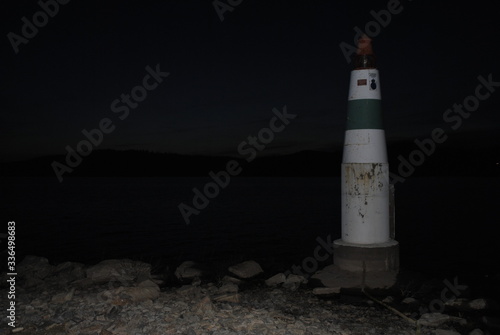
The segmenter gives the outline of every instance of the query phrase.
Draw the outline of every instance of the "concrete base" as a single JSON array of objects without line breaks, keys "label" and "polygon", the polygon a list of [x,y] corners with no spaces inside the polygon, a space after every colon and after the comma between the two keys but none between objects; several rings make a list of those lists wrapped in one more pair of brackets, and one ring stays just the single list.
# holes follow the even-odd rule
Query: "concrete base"
[{"label": "concrete base", "polygon": [[335,288],[339,288],[346,292],[354,292],[364,290],[368,290],[372,292],[384,292],[391,289],[396,285],[399,268],[399,245],[397,241],[391,240],[387,243],[367,245],[360,245],[347,243],[342,240],[336,240],[334,243],[334,265],[329,266],[313,275],[310,280],[316,284],[314,285]]},{"label": "concrete base", "polygon": [[383,243],[364,245],[355,244],[344,242],[342,239],[334,240],[334,251],[333,262],[342,270],[356,272],[360,272],[399,271],[399,244],[397,241],[393,240]]},{"label": "concrete base", "polygon": [[335,265],[330,265],[319,271],[310,278],[309,283],[313,286],[317,286],[333,288],[338,288],[341,293],[357,293],[365,290],[375,294],[383,294],[393,289],[397,282],[397,272],[391,271],[367,272],[368,273],[344,271],[340,269]]}]

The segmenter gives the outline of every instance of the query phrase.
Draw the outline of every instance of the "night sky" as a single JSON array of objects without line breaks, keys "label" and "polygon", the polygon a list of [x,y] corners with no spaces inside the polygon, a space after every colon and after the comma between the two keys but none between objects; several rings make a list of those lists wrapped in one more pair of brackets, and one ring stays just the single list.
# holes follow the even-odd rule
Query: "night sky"
[{"label": "night sky", "polygon": [[[97,149],[134,149],[186,154],[235,155],[239,143],[269,124],[274,108],[298,115],[267,147],[263,154],[279,154],[310,150],[328,151],[342,143],[347,107],[347,93],[351,67],[340,45],[354,45],[355,26],[364,31],[368,24],[380,70],[386,134],[388,139],[428,138],[434,128],[441,127],[448,133],[496,134],[500,129],[500,84],[492,85],[490,93],[468,117],[446,121],[442,118],[446,110],[474,95],[482,77],[500,83],[498,31],[498,12],[493,2],[376,1],[226,1],[59,1],[57,14],[54,0],[30,1],[2,1],[0,8],[1,45],[0,102],[0,156],[3,161],[22,159],[49,154],[64,154],[67,144],[73,148],[84,138],[82,131],[97,128],[103,119],[110,119],[114,130],[104,136]],[[118,101],[143,82],[148,68],[162,72],[163,76],[157,86],[152,78],[145,84],[155,87],[148,91],[137,89],[136,93],[146,92],[147,96],[136,105]],[[40,25],[36,34],[28,28],[23,29],[32,37],[24,39],[22,26],[33,23],[34,14]],[[46,2],[52,16],[38,14]],[[483,96],[489,91],[483,87],[480,91]]]}]

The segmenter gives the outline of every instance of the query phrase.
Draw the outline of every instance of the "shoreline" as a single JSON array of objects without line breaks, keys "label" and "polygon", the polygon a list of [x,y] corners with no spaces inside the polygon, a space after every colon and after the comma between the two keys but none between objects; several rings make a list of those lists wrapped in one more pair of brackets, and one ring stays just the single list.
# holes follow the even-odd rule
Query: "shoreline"
[{"label": "shoreline", "polygon": [[[234,268],[242,263],[227,267],[230,261],[214,265],[185,262],[175,269],[157,268],[154,272],[151,264],[126,259],[102,261],[93,265],[70,262],[52,264],[44,257],[30,256],[19,262],[17,288],[17,325],[19,334],[174,334],[179,331],[184,334],[330,334],[414,334],[417,326],[366,296],[331,291],[321,295],[304,277],[290,274],[283,280],[272,283],[271,279],[276,273],[269,269],[263,270],[257,262],[257,272],[234,274]],[[493,315],[498,312],[498,303],[490,298],[475,296],[474,290],[454,277],[445,282],[407,271],[401,273],[397,288],[384,296],[373,297],[388,306],[421,323],[421,334],[435,334],[437,329],[455,332],[445,334],[467,334],[480,328],[486,334],[500,324]],[[442,292],[449,284],[454,285],[461,293],[453,298],[448,292],[444,301]],[[11,330],[5,323],[0,326],[0,333]],[[6,288],[1,286],[2,297]]]}]

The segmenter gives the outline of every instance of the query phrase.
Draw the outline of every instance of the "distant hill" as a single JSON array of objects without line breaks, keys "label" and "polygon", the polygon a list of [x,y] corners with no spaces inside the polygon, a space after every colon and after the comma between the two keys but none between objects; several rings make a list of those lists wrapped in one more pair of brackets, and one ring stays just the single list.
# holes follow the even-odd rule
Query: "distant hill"
[{"label": "distant hill", "polygon": [[[211,171],[217,172],[226,169],[227,162],[234,160],[238,162],[242,169],[241,176],[326,176],[338,173],[340,168],[338,163],[341,159],[341,152],[329,153],[308,151],[290,155],[278,156],[258,157],[249,162],[242,158],[215,156],[194,156],[131,150],[124,151],[108,150],[97,150],[83,159],[81,164],[74,168],[74,171],[63,176],[99,176],[103,177],[120,176],[206,176]],[[0,163],[0,175],[5,176],[56,176],[51,164],[55,161],[65,164],[65,156],[60,154],[55,156],[45,156],[29,160],[17,162]]]},{"label": "distant hill", "polygon": [[[226,169],[227,162],[234,159],[239,162],[242,169],[240,176],[339,176],[342,157],[342,148],[340,147],[332,152],[307,151],[281,156],[259,156],[249,163],[243,158],[212,156],[194,156],[131,150],[126,151],[106,150],[96,150],[88,156],[70,173],[65,174],[64,177],[93,176],[109,177],[132,176],[207,176],[210,171],[216,172]],[[413,141],[393,141],[388,144],[390,171],[397,174],[401,171],[408,171],[412,161],[418,163],[411,176],[493,176],[500,177],[500,143],[492,141],[486,142],[480,148],[474,145],[466,138],[457,138],[436,146],[432,155],[415,152],[422,151]],[[45,156],[25,161],[0,163],[0,176],[56,176],[51,164],[55,161],[65,164],[65,155]],[[407,167],[402,167],[404,159]],[[423,163],[417,161],[423,157]]]}]

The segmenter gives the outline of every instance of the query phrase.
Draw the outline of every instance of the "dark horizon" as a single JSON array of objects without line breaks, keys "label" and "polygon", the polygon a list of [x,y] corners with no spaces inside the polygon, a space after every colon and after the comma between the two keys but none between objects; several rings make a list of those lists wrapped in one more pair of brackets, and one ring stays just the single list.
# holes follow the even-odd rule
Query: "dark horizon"
[{"label": "dark horizon", "polygon": [[[45,155],[25,160],[6,162],[0,160],[0,171],[2,176],[35,176],[54,177],[54,182],[62,181],[69,177],[103,177],[192,176],[207,177],[210,172],[223,171],[230,160],[235,162],[243,169],[237,176],[284,176],[307,177],[340,177],[343,146],[338,144],[329,151],[307,150],[286,154],[264,154],[265,150],[261,152],[254,148],[245,155],[197,155],[164,153],[146,150],[125,149],[121,150],[107,149],[98,149],[87,154],[73,152],[65,155]],[[417,139],[413,141],[406,140],[388,141],[389,168],[391,172],[391,183],[404,182],[407,178],[426,176],[455,176],[500,177],[500,143],[495,143],[496,134],[471,133],[449,138],[442,143],[434,143],[427,138]],[[473,140],[480,136],[484,143],[481,147],[476,147]]]},{"label": "dark horizon", "polygon": [[[2,3],[2,29],[4,36],[5,71],[2,75],[0,141],[0,155],[3,160],[21,159],[50,154],[63,153],[66,146],[74,147],[85,137],[82,132],[105,128],[106,133],[96,149],[133,149],[194,155],[234,155],[240,143],[269,125],[276,109],[281,111],[285,106],[290,114],[296,115],[267,145],[262,154],[284,154],[307,150],[328,151],[343,141],[352,50],[360,31],[370,30],[381,78],[382,102],[387,139],[413,139],[429,137],[434,128],[442,128],[451,135],[473,132],[500,133],[500,114],[496,112],[500,94],[496,92],[500,76],[492,32],[497,20],[487,4],[472,6],[457,3],[452,6],[423,1],[371,1],[343,4],[320,2],[313,4],[283,2],[245,2],[221,14],[211,2],[183,1],[162,2],[151,0],[142,2],[60,2],[57,11],[28,38],[22,37],[34,16],[44,9],[35,1]],[[456,105],[468,105],[460,110]]]}]

